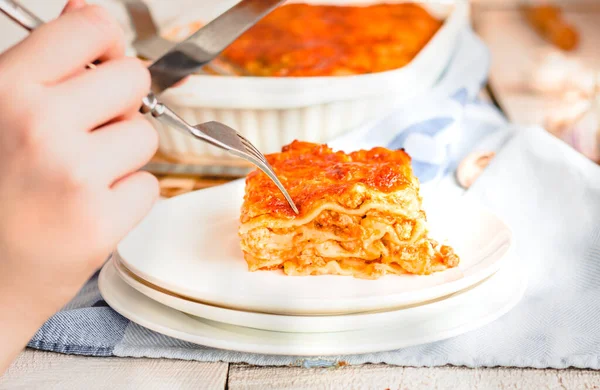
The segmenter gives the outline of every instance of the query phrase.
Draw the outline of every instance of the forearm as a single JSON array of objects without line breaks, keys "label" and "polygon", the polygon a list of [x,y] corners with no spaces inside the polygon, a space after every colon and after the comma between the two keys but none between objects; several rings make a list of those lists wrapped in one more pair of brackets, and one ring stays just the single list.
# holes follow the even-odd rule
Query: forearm
[{"label": "forearm", "polygon": [[46,313],[46,310],[40,311],[37,304],[32,296],[23,291],[23,280],[6,280],[6,275],[0,275],[0,376],[6,370],[35,333],[52,313]]},{"label": "forearm", "polygon": [[[139,171],[155,154],[158,142],[155,129],[139,112],[139,103],[149,90],[151,82],[147,67],[139,60],[124,57],[126,42],[119,22],[99,6],[84,6],[83,1],[71,1],[64,15],[40,27],[29,37],[0,55],[0,169],[0,373],[4,370],[45,321],[73,297],[92,271],[100,267],[110,252],[124,236],[136,226],[151,209],[159,194],[157,179],[147,172]],[[101,63],[94,71],[85,72],[85,65],[98,58]],[[80,104],[94,99],[111,104]],[[64,112],[73,113],[67,124],[64,119]],[[99,164],[106,155],[111,157]]]}]

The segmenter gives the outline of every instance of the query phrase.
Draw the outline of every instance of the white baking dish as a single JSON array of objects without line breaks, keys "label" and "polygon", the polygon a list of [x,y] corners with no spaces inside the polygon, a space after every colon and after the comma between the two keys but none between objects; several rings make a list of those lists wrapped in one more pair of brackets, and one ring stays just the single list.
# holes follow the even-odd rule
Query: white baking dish
[{"label": "white baking dish", "polygon": [[[161,99],[190,123],[197,123],[216,120],[233,127],[250,140],[264,153],[276,152],[284,145],[296,139],[314,142],[326,142],[337,136],[390,113],[394,107],[431,88],[440,76],[450,60],[460,31],[468,22],[469,7],[466,0],[449,2],[419,2],[432,14],[445,20],[444,24],[432,39],[408,65],[395,70],[364,75],[327,77],[255,77],[194,75],[182,86],[164,93]],[[214,157],[227,158],[228,155],[216,148],[193,139],[154,121],[160,137],[160,149],[163,154],[186,161],[215,161]],[[188,14],[170,26],[185,25],[191,21],[214,17],[227,5],[222,2],[215,2],[219,8],[208,10],[205,4],[197,16]],[[373,1],[332,1],[306,0],[303,2],[325,4],[373,3]]]}]

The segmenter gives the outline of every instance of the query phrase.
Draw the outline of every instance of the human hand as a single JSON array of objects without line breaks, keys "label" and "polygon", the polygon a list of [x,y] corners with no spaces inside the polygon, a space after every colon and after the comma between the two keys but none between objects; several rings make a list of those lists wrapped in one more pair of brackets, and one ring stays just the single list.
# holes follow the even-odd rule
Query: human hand
[{"label": "human hand", "polygon": [[[141,101],[150,88],[150,74],[139,60],[125,58],[123,35],[117,23],[102,7],[72,5],[68,13],[36,30],[25,40],[0,56],[0,314],[0,345],[4,346],[0,358],[0,370],[24,345],[43,322],[72,298],[83,284],[104,261],[121,238],[141,220],[158,197],[158,183],[152,175],[138,171],[155,153],[158,140],[154,129],[138,112]],[[84,70],[86,64],[99,59],[102,63],[93,70]]]}]

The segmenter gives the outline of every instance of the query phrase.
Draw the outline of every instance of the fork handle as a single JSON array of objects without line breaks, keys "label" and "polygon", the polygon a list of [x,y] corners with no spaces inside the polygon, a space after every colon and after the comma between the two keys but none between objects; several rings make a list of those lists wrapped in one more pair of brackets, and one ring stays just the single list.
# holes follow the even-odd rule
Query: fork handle
[{"label": "fork handle", "polygon": [[151,91],[142,101],[142,106],[139,111],[143,114],[150,114],[164,124],[174,128],[187,135],[191,135],[221,149],[228,150],[228,149],[213,141],[212,138],[208,137],[197,129],[190,125],[167,106],[161,103]]},{"label": "fork handle", "polygon": [[143,114],[149,114],[163,122],[185,133],[189,133],[190,131],[186,122],[168,107],[160,102],[153,92],[149,92],[147,96],[142,99],[142,106],[139,111]]}]

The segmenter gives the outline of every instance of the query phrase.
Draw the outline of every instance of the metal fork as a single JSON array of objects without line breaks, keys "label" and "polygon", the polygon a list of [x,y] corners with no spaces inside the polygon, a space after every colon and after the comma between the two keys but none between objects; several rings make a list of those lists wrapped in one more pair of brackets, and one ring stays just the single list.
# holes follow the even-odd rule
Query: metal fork
[{"label": "metal fork", "polygon": [[[141,111],[150,114],[167,125],[171,126],[184,133],[195,137],[214,146],[225,150],[254,164],[272,180],[282,193],[295,213],[299,212],[291,197],[262,153],[249,141],[233,129],[219,122],[209,122],[193,126],[188,123],[172,111],[169,107],[158,101],[154,93],[150,92],[143,100]],[[42,20],[13,0],[0,0],[0,11],[30,32],[44,23]],[[88,68],[94,68],[94,64],[89,64]]]},{"label": "metal fork", "polygon": [[154,117],[160,120],[167,125],[171,126],[185,134],[189,134],[214,146],[225,150],[254,164],[270,178],[282,193],[289,204],[297,215],[299,212],[291,197],[281,182],[276,175],[273,169],[263,154],[248,140],[232,128],[219,122],[212,121],[192,126],[175,113],[167,106],[159,102],[154,94],[151,93],[143,99],[142,112],[149,113]]}]

